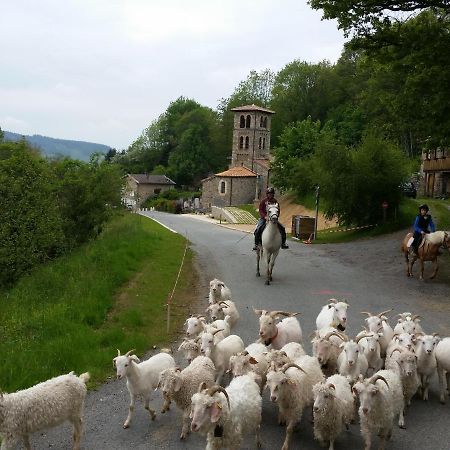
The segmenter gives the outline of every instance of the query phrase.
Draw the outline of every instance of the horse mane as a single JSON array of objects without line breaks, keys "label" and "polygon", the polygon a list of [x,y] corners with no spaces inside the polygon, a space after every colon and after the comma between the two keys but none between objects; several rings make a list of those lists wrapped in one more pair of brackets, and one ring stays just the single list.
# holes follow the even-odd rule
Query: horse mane
[{"label": "horse mane", "polygon": [[437,232],[430,233],[426,235],[426,239],[430,244],[437,245],[441,245],[444,241],[445,235],[445,231],[435,231]]}]

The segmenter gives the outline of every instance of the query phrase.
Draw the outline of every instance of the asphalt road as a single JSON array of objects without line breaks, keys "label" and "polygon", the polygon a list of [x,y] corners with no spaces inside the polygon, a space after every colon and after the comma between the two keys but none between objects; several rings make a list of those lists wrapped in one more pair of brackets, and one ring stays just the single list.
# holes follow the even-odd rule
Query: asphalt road
[{"label": "asphalt road", "polygon": [[[201,293],[207,296],[209,280],[215,277],[222,278],[231,289],[241,317],[234,331],[242,337],[245,343],[250,343],[257,339],[258,321],[251,308],[283,310],[301,312],[300,321],[308,352],[310,348],[307,336],[315,329],[315,319],[322,305],[329,297],[346,298],[350,304],[347,331],[352,335],[360,331],[363,321],[360,311],[366,310],[374,312],[394,308],[396,312],[410,311],[422,315],[422,325],[427,333],[438,332],[443,336],[450,336],[450,256],[445,254],[441,259],[442,270],[435,281],[423,282],[405,277],[403,258],[398,251],[403,233],[346,244],[310,246],[291,241],[289,250],[281,250],[275,266],[272,286],[265,286],[264,279],[255,277],[255,256],[252,250],[252,236],[183,216],[152,212],[147,214],[184,235],[192,242],[201,274]],[[85,412],[85,434],[82,446],[83,450],[150,449],[199,449],[205,447],[205,438],[192,433],[185,442],[179,442],[180,416],[175,405],[164,415],[159,414],[153,423],[141,405],[137,403],[135,418],[128,430],[123,430],[122,425],[126,417],[129,398],[124,380],[110,382],[88,394]],[[438,377],[432,380],[429,403],[415,398],[406,416],[407,431],[396,428],[387,448],[400,450],[413,449],[450,450],[450,397],[446,406],[438,402]],[[285,429],[276,424],[277,412],[276,407],[267,401],[267,391],[264,398],[262,435],[264,448],[280,449],[284,438]],[[35,450],[51,448],[63,450],[72,448],[70,426],[64,425],[32,439]],[[321,449],[313,437],[310,411],[306,411],[294,435],[291,449]],[[358,425],[354,424],[336,440],[336,449],[359,449],[364,447]],[[154,395],[153,405],[158,411],[162,403],[159,392]],[[254,448],[253,438],[246,440],[243,448]],[[201,303],[193,312],[202,312]],[[377,438],[373,437],[373,447],[377,447]]]}]

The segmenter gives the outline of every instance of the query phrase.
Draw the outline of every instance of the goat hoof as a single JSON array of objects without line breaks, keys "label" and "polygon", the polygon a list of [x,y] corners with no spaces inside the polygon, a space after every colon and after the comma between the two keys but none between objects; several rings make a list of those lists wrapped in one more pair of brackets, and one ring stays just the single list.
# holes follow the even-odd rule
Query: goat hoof
[{"label": "goat hoof", "polygon": [[129,424],[124,424],[123,427],[123,429],[125,429],[129,428]]}]

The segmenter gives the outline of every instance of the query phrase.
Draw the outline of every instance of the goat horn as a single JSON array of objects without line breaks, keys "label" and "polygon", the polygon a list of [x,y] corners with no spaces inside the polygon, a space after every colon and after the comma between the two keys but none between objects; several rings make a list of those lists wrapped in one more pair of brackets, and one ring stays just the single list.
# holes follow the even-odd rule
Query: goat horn
[{"label": "goat horn", "polygon": [[348,341],[348,338],[345,336],[335,331],[332,331],[328,333],[324,336],[325,341],[326,340],[327,340],[333,335],[337,336],[338,337],[342,340],[344,341]]},{"label": "goat horn", "polygon": [[222,329],[219,329],[211,333],[213,336],[217,333],[225,330]]},{"label": "goat horn", "polygon": [[389,389],[389,385],[387,381],[383,376],[379,375],[375,375],[370,381],[373,385],[378,380],[382,380],[387,386]]},{"label": "goat horn", "polygon": [[392,357],[393,353],[396,351],[400,352],[401,354],[402,350],[398,348],[396,348],[391,352],[390,357]]},{"label": "goat horn", "polygon": [[198,392],[200,392],[207,388],[207,383],[203,381],[203,382],[200,383],[198,390]]},{"label": "goat horn", "polygon": [[225,395],[228,405],[229,409],[231,409],[230,402],[228,394],[225,389],[221,386],[217,386],[217,385],[212,387],[208,390],[208,394],[211,396],[212,396],[217,392],[221,392]]},{"label": "goat horn", "polygon": [[434,337],[439,336],[439,333],[434,332],[433,334],[432,332],[432,336]]},{"label": "goat horn", "polygon": [[421,316],[419,315],[415,315],[411,317],[411,320],[414,321],[419,318],[421,318]]},{"label": "goat horn", "polygon": [[338,300],[334,298],[332,298],[327,301],[333,303],[338,303]]},{"label": "goat horn", "polygon": [[379,317],[380,319],[381,317],[381,316],[389,312],[393,311],[393,309],[389,309],[389,310],[384,311],[376,315]]},{"label": "goat horn", "polygon": [[289,317],[293,315],[301,314],[299,313],[294,313],[282,311],[271,311],[269,314],[273,317],[277,316],[278,315],[283,315]]},{"label": "goat horn", "polygon": [[260,316],[265,314],[266,312],[266,310],[257,309],[253,308],[253,309],[255,313],[255,314]]},{"label": "goat horn", "polygon": [[121,356],[120,350],[118,349],[117,348],[118,355],[116,356]]},{"label": "goat horn", "polygon": [[241,354],[242,356],[246,356],[250,353],[246,350],[242,352]]},{"label": "goat horn", "polygon": [[328,386],[329,387],[333,389],[334,390],[336,390],[335,385],[331,383],[329,383]]},{"label": "goat horn", "polygon": [[300,370],[306,374],[308,373],[295,363],[288,363],[284,365],[281,370],[284,374],[288,368],[293,367],[298,368],[296,369]]},{"label": "goat horn", "polygon": [[133,350],[129,350],[124,356],[128,356],[127,357],[131,355],[131,352],[132,354],[135,350],[136,352],[136,349],[131,349]]},{"label": "goat horn", "polygon": [[366,311],[362,311],[359,313],[363,314],[367,314],[369,318],[370,317],[373,316],[372,313]]},{"label": "goat horn", "polygon": [[364,338],[369,337],[369,336],[365,334],[363,335],[362,335],[358,337],[355,338],[355,342],[358,343],[359,343],[360,340]]}]

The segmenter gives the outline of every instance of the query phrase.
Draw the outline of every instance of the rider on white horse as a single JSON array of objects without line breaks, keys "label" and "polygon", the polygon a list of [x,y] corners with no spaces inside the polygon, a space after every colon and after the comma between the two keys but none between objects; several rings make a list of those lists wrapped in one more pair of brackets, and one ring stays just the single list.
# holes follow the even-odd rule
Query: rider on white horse
[{"label": "rider on white horse", "polygon": [[[259,205],[259,210],[260,218],[256,226],[254,233],[255,238],[255,242],[253,250],[257,250],[258,245],[261,244],[261,236],[266,224],[267,212],[267,204],[275,204],[279,202],[274,198],[275,192],[274,187],[268,187],[266,192],[267,196],[263,199],[261,201]],[[282,243],[281,248],[285,249],[289,248],[286,242],[286,232],[284,226],[278,221],[278,227],[281,234],[282,239]]]}]

